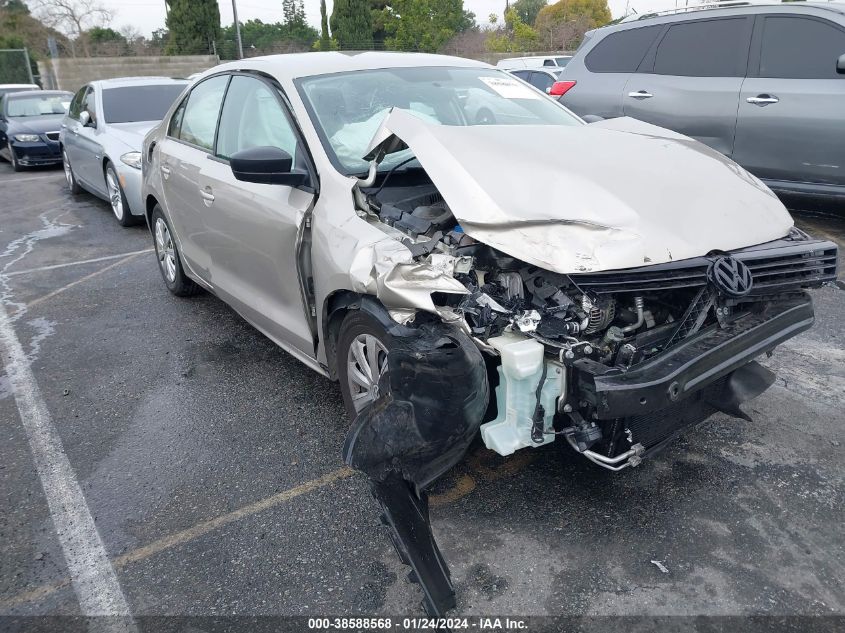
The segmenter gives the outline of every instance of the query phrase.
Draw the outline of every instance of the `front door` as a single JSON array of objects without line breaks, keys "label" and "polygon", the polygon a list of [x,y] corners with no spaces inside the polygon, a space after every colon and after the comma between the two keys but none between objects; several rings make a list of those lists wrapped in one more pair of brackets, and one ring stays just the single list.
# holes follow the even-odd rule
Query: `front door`
[{"label": "front door", "polygon": [[294,170],[309,170],[303,147],[296,134],[289,115],[275,86],[255,77],[237,75],[232,77],[221,113],[215,155],[204,162],[199,175],[210,258],[212,281],[218,294],[266,334],[284,346],[289,345],[310,356],[314,356],[314,343],[300,285],[297,256],[297,236],[306,211],[313,201],[314,194],[291,186],[251,183],[235,180],[227,159],[239,151],[254,147],[271,146],[281,148],[293,157]]},{"label": "front door", "polygon": [[768,15],[759,17],[755,33],[755,49],[759,52],[742,87],[739,104],[734,159],[758,177],[773,181],[816,183],[845,186],[845,76],[836,73],[836,61],[845,51],[845,28],[821,18],[787,15]]},{"label": "front door", "polygon": [[673,23],[667,30],[647,59],[647,72],[642,67],[628,79],[623,95],[623,114],[690,136],[728,156],[732,154],[736,117],[737,103],[746,68],[753,21],[752,17],[736,17]]}]

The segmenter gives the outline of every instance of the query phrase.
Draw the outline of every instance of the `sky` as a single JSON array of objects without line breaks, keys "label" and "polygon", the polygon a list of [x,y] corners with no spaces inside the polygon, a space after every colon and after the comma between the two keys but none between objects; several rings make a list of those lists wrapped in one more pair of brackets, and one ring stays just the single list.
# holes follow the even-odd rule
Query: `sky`
[{"label": "sky", "polygon": [[[149,36],[154,30],[164,27],[165,13],[164,0],[100,0],[103,5],[115,13],[112,29],[118,30],[125,25],[131,25],[145,36]],[[239,19],[243,23],[250,19],[259,19],[265,22],[280,22],[282,18],[282,0],[237,0]],[[675,0],[609,0],[609,5],[614,18],[623,15],[628,4],[640,13],[650,10],[658,10],[676,6]],[[465,8],[475,13],[478,23],[486,23],[488,14],[495,12],[502,16],[505,0],[464,0]],[[317,29],[320,23],[319,0],[304,0],[308,22]],[[232,0],[218,0],[222,25],[233,24]],[[331,12],[332,0],[327,0],[329,15]]]}]

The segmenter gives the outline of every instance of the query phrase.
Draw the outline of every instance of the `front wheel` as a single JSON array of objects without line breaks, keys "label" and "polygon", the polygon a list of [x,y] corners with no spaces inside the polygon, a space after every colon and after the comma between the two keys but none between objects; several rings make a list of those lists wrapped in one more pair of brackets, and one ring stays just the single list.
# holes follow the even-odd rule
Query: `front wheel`
[{"label": "front wheel", "polygon": [[192,296],[199,291],[199,286],[192,280],[185,275],[176,243],[171,228],[164,215],[160,206],[156,204],[152,216],[152,222],[155,250],[161,274],[168,289],[172,294],[182,297]]},{"label": "front wheel", "polygon": [[391,337],[373,317],[360,311],[351,311],[343,320],[338,338],[337,353],[338,376],[346,410],[350,420],[354,420],[358,413],[380,396],[380,379],[388,370],[387,356],[391,343]]},{"label": "front wheel", "polygon": [[17,159],[16,155],[10,143],[7,143],[7,150],[9,153],[9,159],[12,167],[15,172],[20,172],[24,169],[19,163]]},{"label": "front wheel", "polygon": [[68,186],[71,193],[75,195],[81,193],[81,188],[75,177],[66,151],[63,147],[62,152],[62,156],[63,166]]},{"label": "front wheel", "polygon": [[113,165],[110,162],[107,166],[105,175],[110,205],[114,215],[121,226],[128,227],[136,224],[136,220],[131,213],[117,173]]}]

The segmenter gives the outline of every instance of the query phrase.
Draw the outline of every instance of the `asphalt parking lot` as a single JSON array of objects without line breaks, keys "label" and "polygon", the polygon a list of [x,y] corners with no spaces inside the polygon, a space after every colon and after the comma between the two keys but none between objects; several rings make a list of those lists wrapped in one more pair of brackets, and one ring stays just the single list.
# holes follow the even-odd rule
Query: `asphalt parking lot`
[{"label": "asphalt parking lot", "polygon": [[[340,455],[347,425],[338,388],[281,351],[212,295],[179,300],[163,287],[146,227],[119,228],[105,202],[68,192],[61,169],[14,174],[4,162],[0,166],[0,300],[26,356],[37,388],[133,615],[422,615],[419,588],[410,582],[384,532],[364,477],[344,469]],[[717,415],[638,468],[614,474],[594,466],[560,445],[522,451],[505,460],[478,446],[433,492],[432,522],[458,591],[458,615],[845,615],[845,285],[814,290],[818,324],[764,361],[780,375],[772,389],[748,407],[753,423]],[[5,373],[0,374],[0,615],[75,615],[81,610],[70,573],[40,477],[56,465],[35,453]],[[845,219],[802,215],[797,222],[809,232],[845,243]]]}]

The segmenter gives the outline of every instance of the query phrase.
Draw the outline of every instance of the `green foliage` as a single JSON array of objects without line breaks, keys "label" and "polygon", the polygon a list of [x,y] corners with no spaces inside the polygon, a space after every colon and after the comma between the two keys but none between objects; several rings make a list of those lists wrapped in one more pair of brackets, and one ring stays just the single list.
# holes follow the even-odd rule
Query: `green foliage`
[{"label": "green foliage", "polygon": [[579,18],[585,18],[588,23],[588,28],[595,28],[607,24],[611,19],[611,13],[606,0],[559,0],[557,3],[543,7],[538,14],[534,26],[548,28],[553,25],[579,20]]},{"label": "green foliage", "polygon": [[126,43],[125,37],[116,31],[110,28],[97,27],[93,27],[86,32],[86,34],[92,44],[111,43]]},{"label": "green foliage", "polygon": [[388,16],[385,26],[388,36],[385,43],[389,49],[429,52],[436,52],[457,33],[463,32],[475,27],[474,14],[464,10],[463,0],[393,0],[387,8]]},{"label": "green foliage", "polygon": [[[318,39],[319,35],[317,31],[306,23],[297,21],[292,23],[264,23],[260,20],[254,19],[240,24],[241,36],[244,49],[254,49],[260,53],[278,52],[284,48],[295,50],[309,50]],[[236,34],[234,24],[222,28],[222,40],[218,45],[218,55],[223,59],[236,59]]]},{"label": "green foliage", "polygon": [[326,0],[320,0],[321,26],[319,45],[319,50],[324,51],[329,51],[332,47],[329,31],[327,13]]},{"label": "green foliage", "polygon": [[511,5],[513,10],[515,10],[522,22],[527,25],[534,25],[537,17],[541,9],[547,5],[547,0],[517,0]]},{"label": "green foliage", "polygon": [[282,0],[283,14],[283,20],[284,24],[293,27],[300,27],[306,25],[306,18],[304,6],[304,0]]},{"label": "green foliage", "polygon": [[332,35],[341,50],[365,50],[373,48],[372,25],[372,16],[368,0],[334,0],[330,23]]},{"label": "green foliage", "polygon": [[506,30],[490,36],[487,41],[487,48],[493,52],[514,52],[535,50],[539,43],[538,33],[530,26],[524,23],[514,7],[506,10],[505,17]]},{"label": "green foliage", "polygon": [[166,26],[169,32],[169,37],[165,50],[165,54],[209,54],[213,52],[213,43],[220,37],[220,15],[217,0],[169,0],[169,10],[166,20]]}]

